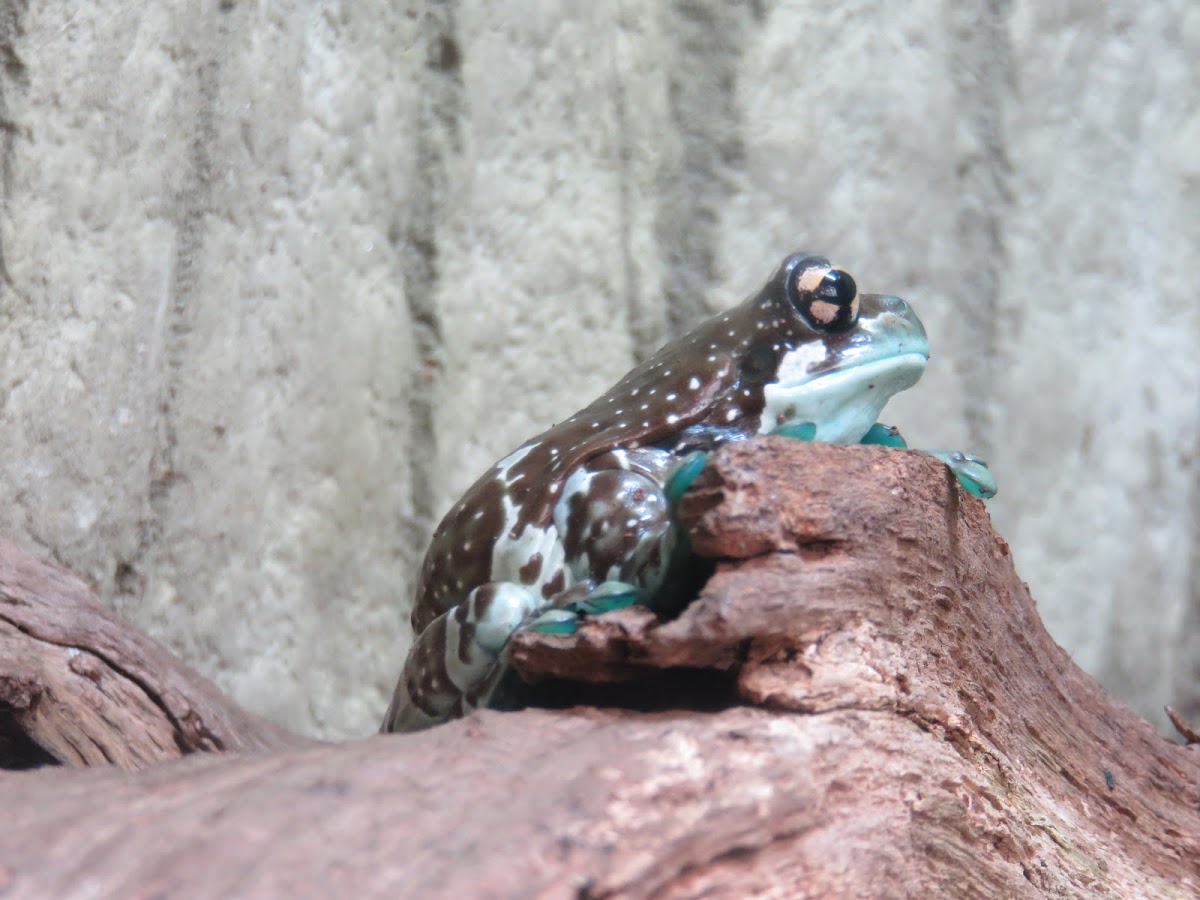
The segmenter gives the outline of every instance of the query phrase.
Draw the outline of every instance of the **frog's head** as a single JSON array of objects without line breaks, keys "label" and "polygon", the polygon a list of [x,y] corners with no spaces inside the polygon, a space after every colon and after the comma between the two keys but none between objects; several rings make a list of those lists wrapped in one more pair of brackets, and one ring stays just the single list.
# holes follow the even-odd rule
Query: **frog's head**
[{"label": "frog's head", "polygon": [[763,407],[758,430],[764,434],[787,422],[813,422],[816,426],[816,439],[833,442],[857,442],[877,420],[885,404],[893,395],[914,385],[923,373],[930,350],[922,323],[904,299],[890,295],[860,294],[852,277],[820,256],[796,255],[784,261],[776,275],[762,290],[759,310],[771,313],[778,340],[772,345],[774,370],[763,383]]},{"label": "frog's head", "polygon": [[892,295],[860,294],[853,278],[821,256],[796,254],[786,259],[761,290],[737,307],[705,323],[672,350],[685,361],[687,371],[700,372],[708,393],[703,409],[692,408],[679,437],[678,447],[771,432],[783,424],[809,422],[816,426],[815,440],[850,443],[862,438],[892,396],[918,382],[928,359],[928,343],[922,324],[905,301]]},{"label": "frog's head", "polygon": [[853,278],[822,257],[798,253],[786,259],[761,290],[737,306],[700,324],[691,332],[666,345],[589,406],[523,447],[530,472],[565,472],[589,456],[619,447],[661,446],[680,452],[772,432],[782,424],[812,422],[817,440],[854,443],[864,436],[892,395],[917,383],[928,358],[928,343],[921,323],[903,299],[859,293]]}]

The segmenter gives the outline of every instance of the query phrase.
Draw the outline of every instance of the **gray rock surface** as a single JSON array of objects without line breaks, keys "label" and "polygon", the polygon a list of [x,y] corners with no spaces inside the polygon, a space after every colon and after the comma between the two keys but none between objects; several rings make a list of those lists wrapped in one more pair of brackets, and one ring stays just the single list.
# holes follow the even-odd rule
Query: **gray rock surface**
[{"label": "gray rock surface", "polygon": [[123,613],[166,640],[248,706],[308,733],[339,737],[373,730],[404,654],[413,573],[436,518],[492,459],[589,400],[665,339],[755,288],[781,256],[797,246],[834,255],[868,288],[904,294],[925,318],[935,353],[927,378],[890,412],[914,445],[974,448],[991,459],[1003,489],[990,508],[1057,639],[1120,696],[1157,722],[1164,701],[1200,712],[1200,15],[1196,3],[889,2],[705,2],[283,3],[0,0],[3,202],[0,218],[0,533],[74,568]]}]

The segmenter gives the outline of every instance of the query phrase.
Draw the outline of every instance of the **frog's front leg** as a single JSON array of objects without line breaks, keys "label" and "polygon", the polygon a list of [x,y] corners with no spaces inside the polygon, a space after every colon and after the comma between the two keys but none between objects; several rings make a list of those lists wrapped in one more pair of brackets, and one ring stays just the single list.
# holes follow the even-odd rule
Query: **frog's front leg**
[{"label": "frog's front leg", "polygon": [[[924,449],[920,451],[942,461],[955,476],[961,486],[970,494],[985,499],[995,496],[998,490],[998,485],[987,464],[984,460],[976,456],[957,451]],[[895,427],[876,422],[859,443],[887,446],[897,448],[907,448],[907,443]]]}]

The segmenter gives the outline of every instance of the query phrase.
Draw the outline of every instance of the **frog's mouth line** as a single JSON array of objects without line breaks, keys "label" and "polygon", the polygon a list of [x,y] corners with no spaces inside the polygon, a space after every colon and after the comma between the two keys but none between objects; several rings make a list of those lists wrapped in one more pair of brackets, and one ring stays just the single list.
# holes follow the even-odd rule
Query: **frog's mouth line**
[{"label": "frog's mouth line", "polygon": [[784,423],[810,422],[816,425],[815,440],[837,443],[857,442],[877,420],[883,408],[893,395],[916,384],[924,371],[928,358],[923,352],[909,352],[886,357],[867,362],[853,361],[794,385],[767,384],[764,389],[765,404],[758,433],[768,433]]}]

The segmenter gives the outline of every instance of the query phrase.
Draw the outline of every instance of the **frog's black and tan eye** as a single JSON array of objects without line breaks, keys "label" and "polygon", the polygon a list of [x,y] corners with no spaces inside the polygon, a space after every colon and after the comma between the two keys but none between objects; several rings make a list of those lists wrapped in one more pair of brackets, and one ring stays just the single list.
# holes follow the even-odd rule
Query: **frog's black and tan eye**
[{"label": "frog's black and tan eye", "polygon": [[809,257],[799,261],[790,271],[786,287],[788,298],[795,309],[814,330],[826,333],[845,332],[857,322],[859,307],[859,296],[856,283],[849,273],[834,267],[825,258]]}]

